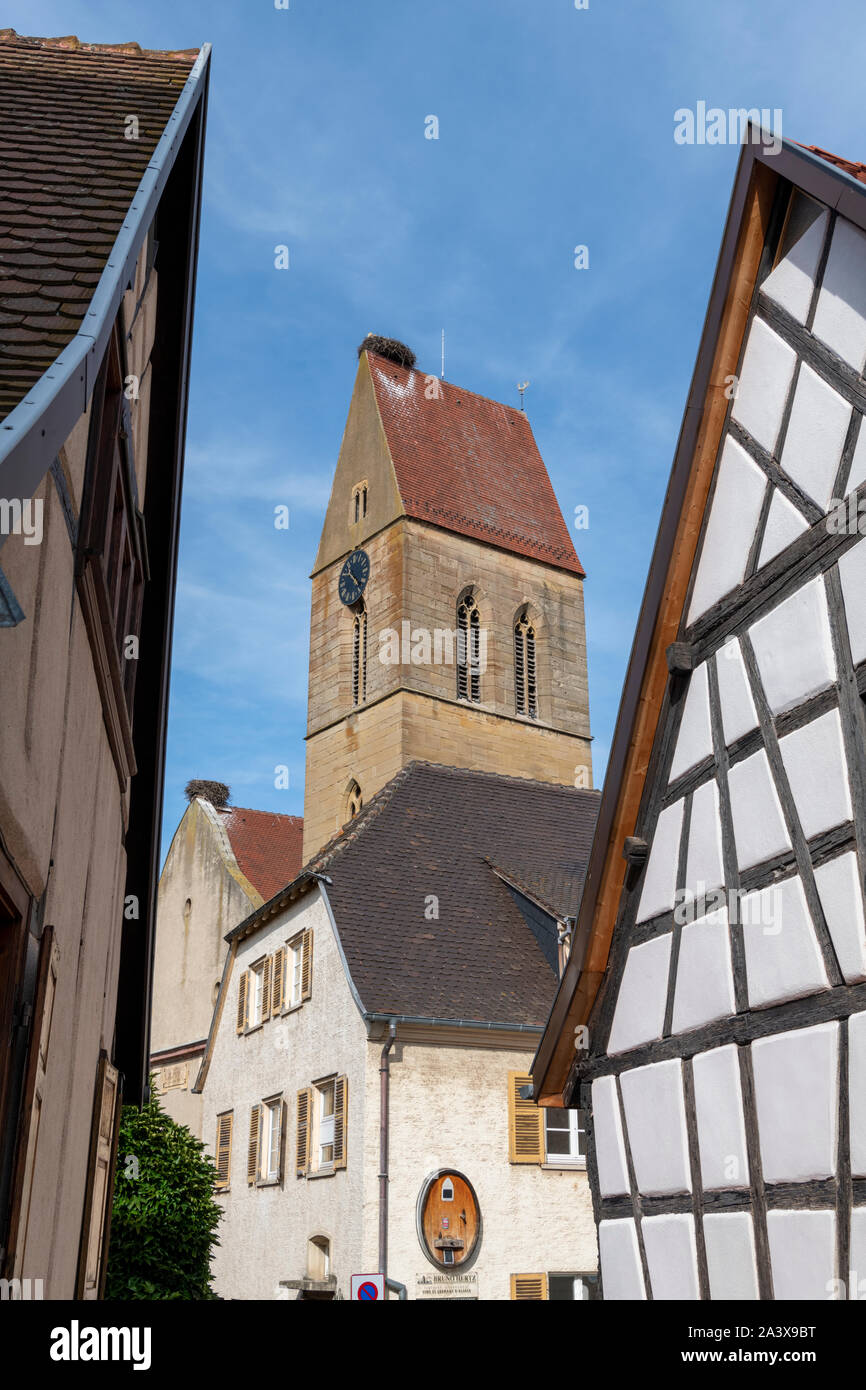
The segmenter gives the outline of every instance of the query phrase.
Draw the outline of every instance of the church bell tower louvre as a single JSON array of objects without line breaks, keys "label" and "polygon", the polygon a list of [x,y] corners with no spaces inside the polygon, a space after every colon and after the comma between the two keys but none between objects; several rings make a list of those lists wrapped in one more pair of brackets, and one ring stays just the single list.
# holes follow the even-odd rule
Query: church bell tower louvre
[{"label": "church bell tower louvre", "polygon": [[419,760],[579,787],[592,786],[583,590],[584,574],[525,413],[419,371],[413,351],[395,340],[369,335],[358,349],[358,370],[312,577],[311,623],[303,859],[308,860],[408,763]]}]

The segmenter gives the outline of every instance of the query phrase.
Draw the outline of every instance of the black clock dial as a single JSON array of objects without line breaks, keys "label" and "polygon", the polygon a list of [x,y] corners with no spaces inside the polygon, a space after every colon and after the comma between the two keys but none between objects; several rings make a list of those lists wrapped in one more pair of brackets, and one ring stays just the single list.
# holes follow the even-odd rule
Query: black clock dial
[{"label": "black clock dial", "polygon": [[370,561],[367,554],[363,549],[353,551],[344,563],[340,574],[338,588],[341,601],[347,605],[352,605],[360,598],[368,581],[370,573]]}]

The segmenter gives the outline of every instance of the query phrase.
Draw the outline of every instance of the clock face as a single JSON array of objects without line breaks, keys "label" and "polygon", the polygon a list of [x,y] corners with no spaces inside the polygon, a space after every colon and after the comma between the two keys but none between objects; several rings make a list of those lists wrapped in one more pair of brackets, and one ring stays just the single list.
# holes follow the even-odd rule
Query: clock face
[{"label": "clock face", "polygon": [[366,551],[359,549],[351,553],[342,567],[339,579],[339,595],[342,602],[347,605],[352,605],[360,598],[368,581],[370,572],[370,561]]}]

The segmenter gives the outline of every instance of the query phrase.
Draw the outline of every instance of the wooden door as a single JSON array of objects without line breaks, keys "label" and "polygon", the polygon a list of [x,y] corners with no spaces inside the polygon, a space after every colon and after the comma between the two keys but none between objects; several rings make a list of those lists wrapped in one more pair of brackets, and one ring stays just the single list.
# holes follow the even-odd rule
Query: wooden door
[{"label": "wooden door", "polygon": [[466,1261],[473,1251],[478,1237],[479,1217],[477,1202],[471,1185],[458,1173],[443,1173],[431,1182],[424,1201],[422,1226],[426,1245],[432,1257],[446,1268],[454,1267]]}]

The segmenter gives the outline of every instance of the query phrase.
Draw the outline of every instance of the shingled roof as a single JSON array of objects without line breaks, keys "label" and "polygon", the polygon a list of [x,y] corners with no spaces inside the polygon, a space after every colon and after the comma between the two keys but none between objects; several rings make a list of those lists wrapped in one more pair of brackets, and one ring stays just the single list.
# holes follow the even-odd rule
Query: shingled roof
[{"label": "shingled roof", "polygon": [[143,50],[135,43],[113,46],[81,44],[77,38],[24,38],[9,29],[0,31],[0,119],[4,135],[0,165],[0,418],[5,418],[41,378],[79,330],[143,176],[197,58],[197,51],[163,53]]},{"label": "shingled roof", "polygon": [[266,902],[301,872],[302,860],[303,818],[270,812],[232,806],[217,810],[240,868]]},{"label": "shingled roof", "polygon": [[367,350],[367,356],[380,415],[407,515],[585,576],[526,415],[521,411],[440,380],[435,397],[429,390],[430,377]]},{"label": "shingled roof", "polygon": [[[307,866],[307,872],[323,872],[333,881],[327,890],[352,978],[367,1013],[540,1026],[546,1019],[557,981],[527,913],[503,876],[559,918],[576,914],[600,798],[597,792],[413,761],[372,799],[344,834],[331,841]],[[436,899],[439,917],[426,917],[424,908]]]}]

